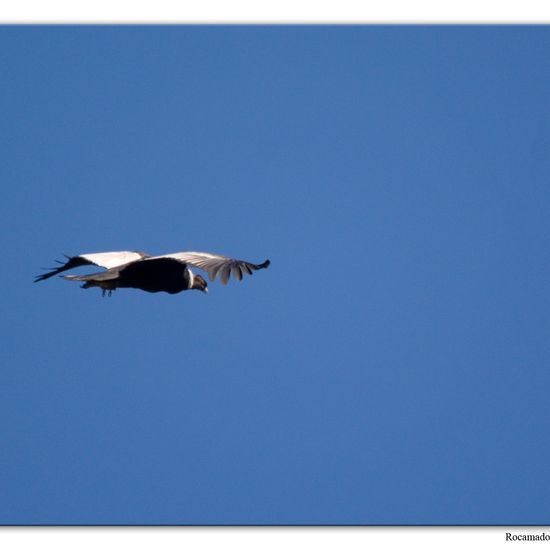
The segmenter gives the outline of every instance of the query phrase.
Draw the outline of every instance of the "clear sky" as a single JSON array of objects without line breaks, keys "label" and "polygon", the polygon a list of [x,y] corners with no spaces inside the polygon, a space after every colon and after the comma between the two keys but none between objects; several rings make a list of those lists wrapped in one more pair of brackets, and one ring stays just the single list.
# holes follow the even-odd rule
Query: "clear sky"
[{"label": "clear sky", "polygon": [[[2,251],[0,523],[21,524],[538,524],[549,522],[550,448],[550,290],[550,27],[307,27],[0,27],[0,154]],[[154,294],[122,289],[110,298],[57,278],[33,285],[33,277],[64,254],[138,249],[155,254],[191,250],[216,252],[255,262],[271,259],[271,268],[228,286],[210,283],[210,293]]]}]

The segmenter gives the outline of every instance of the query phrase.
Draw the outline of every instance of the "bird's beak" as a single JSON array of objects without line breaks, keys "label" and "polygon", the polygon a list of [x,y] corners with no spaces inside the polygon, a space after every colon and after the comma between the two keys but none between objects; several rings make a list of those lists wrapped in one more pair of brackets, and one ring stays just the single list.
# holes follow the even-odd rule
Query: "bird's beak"
[{"label": "bird's beak", "polygon": [[208,289],[206,286],[203,291],[204,293],[208,294]]}]

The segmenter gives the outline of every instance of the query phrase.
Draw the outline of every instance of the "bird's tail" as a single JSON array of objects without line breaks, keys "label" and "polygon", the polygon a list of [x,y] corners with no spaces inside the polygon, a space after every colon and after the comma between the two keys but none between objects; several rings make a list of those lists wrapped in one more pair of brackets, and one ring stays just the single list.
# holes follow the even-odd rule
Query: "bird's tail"
[{"label": "bird's tail", "polygon": [[82,288],[87,289],[87,288],[98,287],[102,289],[104,296],[106,292],[110,293],[117,288],[117,283],[118,273],[107,271],[89,275],[68,275],[63,277],[67,280],[78,281],[84,281]]},{"label": "bird's tail", "polygon": [[69,280],[78,281],[95,282],[99,282],[112,281],[117,279],[119,275],[117,271],[107,271],[86,275],[68,275],[64,276],[64,279]]},{"label": "bird's tail", "polygon": [[83,288],[89,288],[94,286],[98,286],[107,290],[113,290],[116,286],[116,281],[119,275],[117,271],[106,271],[87,275],[68,275],[64,276],[64,279],[72,281],[84,281]]}]

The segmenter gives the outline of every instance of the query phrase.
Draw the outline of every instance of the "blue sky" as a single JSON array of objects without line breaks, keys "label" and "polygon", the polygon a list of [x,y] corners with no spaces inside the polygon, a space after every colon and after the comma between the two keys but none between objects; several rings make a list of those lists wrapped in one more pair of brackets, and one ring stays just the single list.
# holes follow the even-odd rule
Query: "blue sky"
[{"label": "blue sky", "polygon": [[[548,27],[90,27],[0,27],[1,109],[0,157],[3,282],[1,372],[0,523],[16,524],[546,524],[550,514],[549,372],[550,88]],[[194,291],[173,296],[120,289],[110,298],[57,278],[33,285],[33,276],[65,254],[135,249],[157,254],[185,250],[217,252],[256,262],[271,259],[270,269],[224,287],[213,282],[208,297]]]}]

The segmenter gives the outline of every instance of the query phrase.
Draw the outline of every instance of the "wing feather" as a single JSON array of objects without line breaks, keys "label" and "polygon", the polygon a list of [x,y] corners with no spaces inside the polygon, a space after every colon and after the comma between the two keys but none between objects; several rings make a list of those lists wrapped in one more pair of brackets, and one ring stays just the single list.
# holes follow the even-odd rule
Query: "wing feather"
[{"label": "wing feather", "polygon": [[236,265],[232,265],[231,268],[231,273],[235,279],[240,280],[238,281],[242,280],[242,273],[241,268],[238,264]]},{"label": "wing feather", "polygon": [[175,259],[190,266],[195,267],[204,271],[208,274],[209,279],[212,281],[219,275],[222,284],[226,285],[232,273],[234,279],[241,280],[244,273],[252,275],[253,271],[266,268],[270,265],[270,261],[267,260],[261,264],[255,264],[243,260],[239,260],[217,254],[189,251],[191,252],[181,252],[147,258],[147,260],[164,257]]}]

